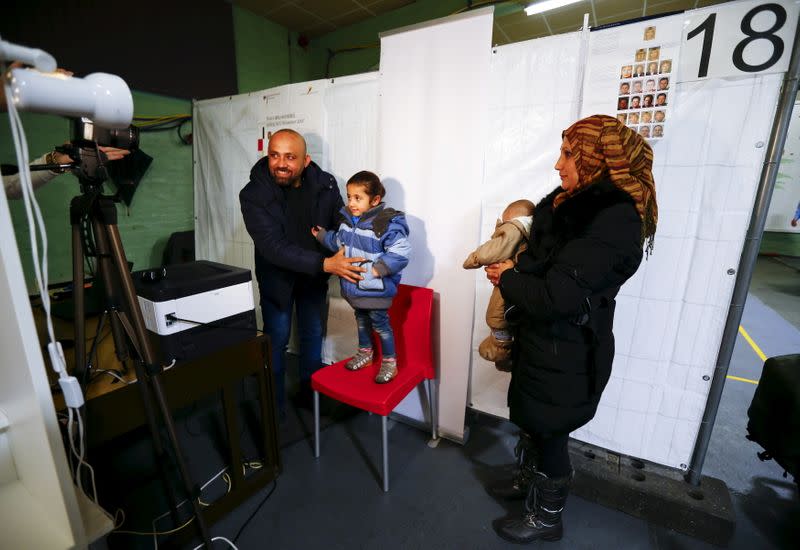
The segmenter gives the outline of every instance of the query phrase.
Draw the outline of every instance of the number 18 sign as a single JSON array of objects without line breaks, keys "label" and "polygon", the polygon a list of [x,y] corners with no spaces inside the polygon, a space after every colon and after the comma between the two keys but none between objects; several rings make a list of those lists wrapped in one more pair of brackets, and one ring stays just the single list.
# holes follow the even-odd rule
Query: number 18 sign
[{"label": "number 18 sign", "polygon": [[799,0],[778,0],[772,1],[752,0],[720,4],[703,9],[688,12],[683,31],[679,65],[679,81],[689,81],[710,78],[741,76],[749,74],[783,72],[787,70],[792,51],[800,8]]}]

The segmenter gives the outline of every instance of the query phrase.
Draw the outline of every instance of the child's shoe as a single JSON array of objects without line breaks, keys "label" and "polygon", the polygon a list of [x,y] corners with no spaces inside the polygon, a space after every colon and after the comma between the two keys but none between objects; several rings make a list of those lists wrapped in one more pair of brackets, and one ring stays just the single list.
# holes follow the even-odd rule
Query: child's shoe
[{"label": "child's shoe", "polygon": [[513,339],[510,335],[502,339],[496,336],[501,331],[493,331],[479,344],[479,355],[485,360],[497,363],[508,362],[511,357],[511,352],[513,344]]},{"label": "child's shoe", "polygon": [[394,379],[397,373],[397,367],[396,358],[392,357],[382,358],[380,370],[375,379],[375,382],[380,384],[389,382]]},{"label": "child's shoe", "polygon": [[355,356],[348,361],[345,366],[346,369],[355,371],[370,365],[372,363],[373,355],[373,350],[370,348],[359,348]]}]

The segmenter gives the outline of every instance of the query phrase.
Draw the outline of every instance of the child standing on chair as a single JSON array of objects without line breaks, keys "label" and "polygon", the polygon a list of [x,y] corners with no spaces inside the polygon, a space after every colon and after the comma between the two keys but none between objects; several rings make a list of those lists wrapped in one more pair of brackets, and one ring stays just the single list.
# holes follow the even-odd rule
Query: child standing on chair
[{"label": "child standing on chair", "polygon": [[337,251],[344,246],[346,257],[363,257],[367,260],[361,265],[366,268],[363,279],[355,283],[340,278],[342,295],[354,309],[357,323],[359,344],[357,354],[345,365],[348,370],[357,370],[371,365],[373,357],[372,340],[371,336],[373,328],[380,338],[382,351],[381,367],[375,379],[376,383],[388,383],[398,374],[393,332],[389,320],[388,312],[401,278],[401,272],[408,263],[411,249],[408,237],[409,232],[404,213],[385,206],[382,200],[385,195],[385,188],[376,174],[368,171],[361,171],[352,176],[347,183],[347,205],[341,210],[337,231],[330,231],[317,227],[311,230],[319,242],[332,251]]}]

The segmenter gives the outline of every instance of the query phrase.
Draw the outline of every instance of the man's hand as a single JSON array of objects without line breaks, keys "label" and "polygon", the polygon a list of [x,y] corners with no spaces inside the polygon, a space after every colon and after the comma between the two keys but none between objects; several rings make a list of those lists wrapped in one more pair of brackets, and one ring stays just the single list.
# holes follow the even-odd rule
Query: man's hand
[{"label": "man's hand", "polygon": [[496,286],[499,284],[499,280],[503,272],[504,272],[508,269],[513,268],[514,264],[512,260],[507,260],[500,262],[491,264],[484,269],[487,274],[487,278],[492,284]]},{"label": "man's hand", "polygon": [[340,248],[338,252],[333,256],[326,258],[323,263],[323,272],[330,273],[336,275],[349,281],[355,283],[363,278],[359,273],[366,272],[365,268],[355,265],[365,261],[364,257],[346,258],[344,255],[344,248]]},{"label": "man's hand", "polygon": [[[130,150],[111,147],[101,146],[98,148],[106,155],[107,161],[113,161],[121,159],[130,154]],[[56,164],[72,164],[73,161],[69,155],[53,150],[52,157]],[[69,145],[68,141],[63,145]]]},{"label": "man's hand", "polygon": [[106,156],[108,161],[113,161],[118,160],[130,154],[130,151],[126,149],[115,148],[113,147],[100,146],[99,148]]}]

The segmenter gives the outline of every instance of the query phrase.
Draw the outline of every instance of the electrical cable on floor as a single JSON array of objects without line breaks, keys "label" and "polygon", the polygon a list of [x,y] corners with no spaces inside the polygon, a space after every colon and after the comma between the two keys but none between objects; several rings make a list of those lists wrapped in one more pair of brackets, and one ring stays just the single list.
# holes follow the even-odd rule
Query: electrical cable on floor
[{"label": "electrical cable on floor", "polygon": [[[93,369],[96,374],[101,375],[103,374],[111,376],[124,384],[129,385],[134,384],[138,382],[138,378],[133,378],[132,380],[128,380],[119,375],[116,370],[97,369]],[[163,367],[164,372],[173,368],[176,363],[176,359],[172,359],[171,363],[168,365]]]},{"label": "electrical cable on floor", "polygon": [[110,534],[126,534],[130,535],[151,536],[166,535],[173,534],[181,530],[193,522],[195,518],[193,515],[192,517],[179,527],[167,531],[155,532],[157,531],[147,532],[134,531],[122,530],[113,530]]},{"label": "electrical cable on floor", "polygon": [[[114,523],[115,527],[111,534],[120,534],[144,536],[152,536],[154,540],[154,548],[157,550],[158,546],[158,536],[173,534],[183,529],[192,523],[195,518],[194,516],[178,527],[165,531],[160,531],[156,530],[156,523],[161,519],[170,515],[172,510],[168,511],[153,519],[151,523],[152,527],[152,531],[145,531],[123,530],[119,529],[123,524],[125,520],[125,515],[123,509],[118,509],[114,517]],[[230,477],[227,473],[228,468],[227,466],[218,472],[200,487],[201,492],[217,479],[221,476],[226,483],[226,494],[230,493],[232,486],[232,481]],[[263,464],[259,461],[255,460],[250,460],[242,463],[242,468],[245,474],[248,468],[255,470],[263,468]],[[215,537],[211,540],[223,540],[236,550],[236,546],[227,539],[223,537]],[[176,505],[176,510],[190,501],[187,498]],[[211,504],[202,501],[198,496],[198,501],[202,506],[207,507]],[[117,516],[121,516],[118,521]]]},{"label": "electrical cable on floor", "polygon": [[[107,375],[112,377],[124,384],[129,385],[136,383],[139,380],[135,379],[130,381],[121,376],[120,371],[116,370],[111,370],[94,368],[93,371],[98,375]],[[95,376],[91,379],[93,380],[98,376]]]},{"label": "electrical cable on floor", "polygon": [[[212,542],[217,540],[221,540],[227,543],[232,548],[235,550],[239,550],[238,549],[231,541],[224,537],[218,536],[216,537],[212,537],[211,540]],[[201,548],[204,544],[204,542],[193,549],[197,550]]]},{"label": "electrical cable on floor", "polygon": [[88,471],[93,493],[93,499],[95,503],[98,503],[97,489],[96,488],[94,469],[84,460],[86,448],[85,447],[85,440],[86,440],[82,415],[78,411],[77,420],[79,431],[79,446],[80,454],[78,457],[78,465],[76,469],[76,479],[80,480],[80,469],[82,464]]},{"label": "electrical cable on floor", "polygon": [[234,543],[236,543],[242,533],[249,523],[255,516],[259,511],[264,504],[274,492],[277,486],[277,478],[273,482],[273,487],[269,492],[262,500],[251,515],[248,518],[240,528],[233,540]]}]

